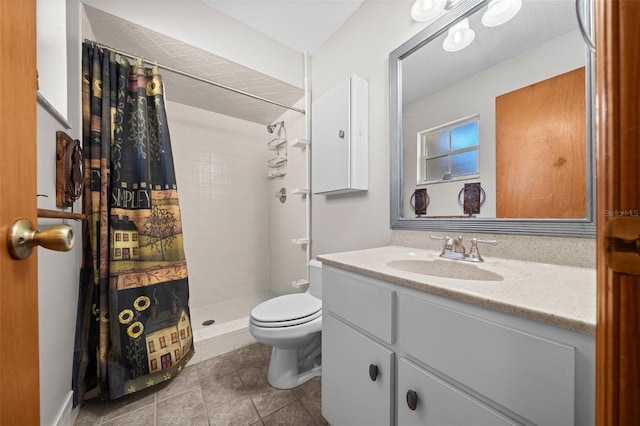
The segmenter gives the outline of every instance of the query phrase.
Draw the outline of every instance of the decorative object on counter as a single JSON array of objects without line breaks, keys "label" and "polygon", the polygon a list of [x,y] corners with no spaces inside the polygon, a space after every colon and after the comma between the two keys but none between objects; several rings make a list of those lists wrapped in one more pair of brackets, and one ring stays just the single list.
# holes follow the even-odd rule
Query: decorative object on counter
[{"label": "decorative object on counter", "polygon": [[[267,160],[267,164],[270,169],[267,176],[268,179],[273,179],[283,177],[285,176],[287,172],[286,168],[287,162],[287,138],[286,129],[284,125],[284,121],[280,121],[266,126],[269,133],[275,133],[276,137],[270,140],[267,144],[269,151],[275,151],[275,156]],[[283,132],[285,136],[281,136]]]},{"label": "decorative object on counter", "polygon": [[[480,183],[470,183],[464,184],[464,187],[460,191],[458,195],[458,200],[461,207],[463,207],[463,212],[470,217],[480,213],[480,208],[484,203],[486,199],[486,194]],[[461,196],[463,197],[461,201]]]},{"label": "decorative object on counter", "polygon": [[74,202],[80,197],[83,191],[83,164],[81,144],[79,140],[75,140],[62,131],[56,131],[56,138],[57,145],[56,150],[56,206],[61,208],[66,207],[72,207]]},{"label": "decorative object on counter", "polygon": [[280,202],[284,204],[286,202],[287,198],[286,188],[282,187],[280,190],[275,192],[275,197],[279,199]]},{"label": "decorative object on counter", "polygon": [[426,188],[417,188],[414,192],[411,198],[410,202],[414,209],[417,218],[427,214],[427,208],[429,204],[430,200]]}]

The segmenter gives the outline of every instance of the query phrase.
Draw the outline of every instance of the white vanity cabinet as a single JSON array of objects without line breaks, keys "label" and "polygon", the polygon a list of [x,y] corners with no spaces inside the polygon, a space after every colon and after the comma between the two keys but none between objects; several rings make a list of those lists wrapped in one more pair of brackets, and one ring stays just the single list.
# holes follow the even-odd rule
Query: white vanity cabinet
[{"label": "white vanity cabinet", "polygon": [[[323,333],[322,352],[323,374],[322,397],[323,413],[331,425],[350,425],[385,426],[393,423],[393,400],[395,381],[395,355],[390,346],[394,340],[391,318],[395,303],[395,291],[385,287],[371,286],[367,279],[356,276],[351,277],[340,274],[330,274],[329,281],[333,284],[324,288],[325,279],[323,270]],[[330,306],[330,312],[325,307]]]},{"label": "white vanity cabinet", "polygon": [[[323,415],[333,426],[352,425],[427,425],[442,426],[495,425],[586,426],[594,424],[595,372],[593,336],[575,332],[370,277],[326,265],[323,269]],[[378,365],[377,381],[370,380],[369,369],[371,364]]]},{"label": "white vanity cabinet", "polygon": [[332,337],[328,343],[334,349],[323,353],[323,382],[322,397],[324,410],[332,414],[326,419],[333,425],[389,425],[392,421],[392,409],[394,370],[394,352],[360,333],[333,316],[323,314],[323,331]]},{"label": "white vanity cabinet", "polygon": [[420,367],[403,357],[398,360],[398,387],[397,399],[398,415],[398,425],[436,425],[459,426],[491,426],[514,425],[518,424],[478,401],[472,398],[446,381]]},{"label": "white vanity cabinet", "polygon": [[312,193],[341,193],[368,190],[368,82],[360,77],[352,75],[318,97],[313,103],[311,153],[312,151]]}]

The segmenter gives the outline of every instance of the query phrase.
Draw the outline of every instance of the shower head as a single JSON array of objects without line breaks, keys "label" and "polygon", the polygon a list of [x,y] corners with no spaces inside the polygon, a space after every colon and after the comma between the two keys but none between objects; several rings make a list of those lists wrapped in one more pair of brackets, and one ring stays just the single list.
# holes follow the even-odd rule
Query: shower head
[{"label": "shower head", "polygon": [[284,126],[284,121],[282,121],[280,122],[275,123],[268,125],[267,126],[267,130],[269,133],[273,133],[276,127],[279,126]]}]

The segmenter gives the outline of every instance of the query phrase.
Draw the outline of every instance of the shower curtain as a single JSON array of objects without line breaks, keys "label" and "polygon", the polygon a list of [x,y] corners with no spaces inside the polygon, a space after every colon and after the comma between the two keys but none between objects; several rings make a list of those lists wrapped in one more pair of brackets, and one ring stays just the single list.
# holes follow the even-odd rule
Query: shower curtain
[{"label": "shower curtain", "polygon": [[83,261],[81,272],[73,373],[74,407],[81,401],[85,392],[96,387],[102,399],[115,399],[168,380],[180,372],[194,353],[189,311],[189,293],[186,261],[183,247],[181,217],[161,79],[157,67],[147,70],[139,59],[132,67],[128,61],[111,51],[86,43],[83,47],[82,101],[84,173],[83,211],[87,216],[83,230]]}]

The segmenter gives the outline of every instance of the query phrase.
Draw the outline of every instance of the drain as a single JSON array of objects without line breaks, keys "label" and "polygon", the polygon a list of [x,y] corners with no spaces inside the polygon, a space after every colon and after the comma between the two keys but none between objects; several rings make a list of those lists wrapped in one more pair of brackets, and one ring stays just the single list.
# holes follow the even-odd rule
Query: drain
[{"label": "drain", "polygon": [[205,320],[202,324],[203,326],[207,326],[211,325],[215,323],[215,321],[211,319],[207,320]]}]

